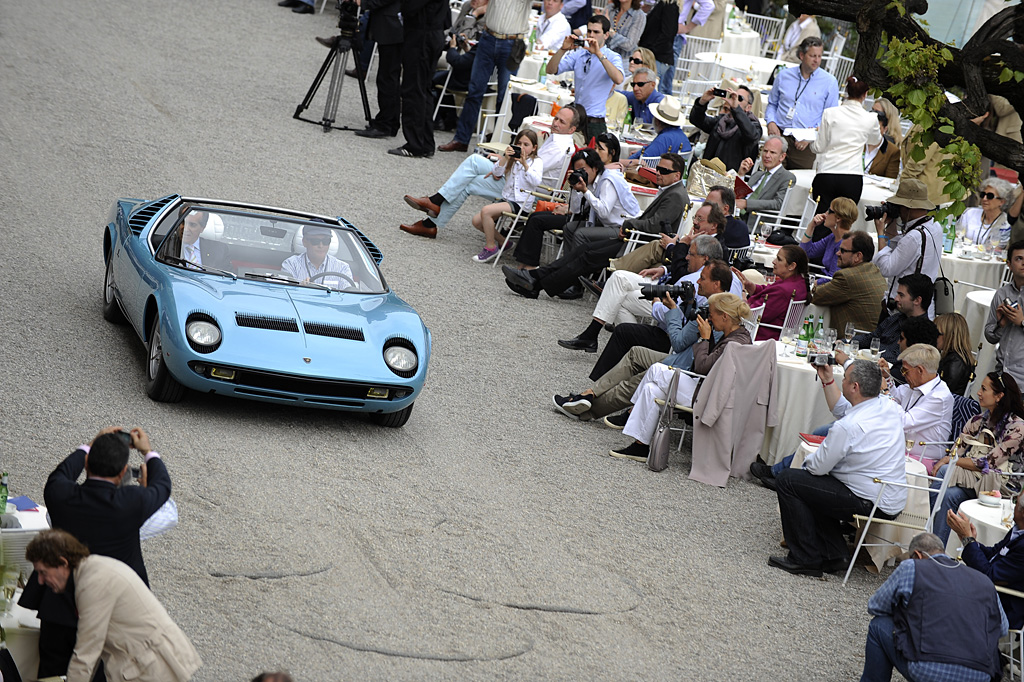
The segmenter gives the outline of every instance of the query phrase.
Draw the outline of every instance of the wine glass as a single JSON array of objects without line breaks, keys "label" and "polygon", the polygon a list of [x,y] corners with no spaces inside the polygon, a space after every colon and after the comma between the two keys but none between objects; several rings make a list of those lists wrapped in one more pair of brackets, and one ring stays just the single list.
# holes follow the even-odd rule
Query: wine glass
[{"label": "wine glass", "polygon": [[825,342],[828,352],[832,352],[835,347],[836,342],[838,337],[837,330],[833,328],[827,328],[824,333],[825,337]]},{"label": "wine glass", "polygon": [[760,233],[765,240],[772,234],[773,229],[771,223],[762,223],[759,228]]},{"label": "wine glass", "polygon": [[844,334],[845,343],[849,344],[853,339],[856,330],[854,322],[849,322],[845,325]]},{"label": "wine glass", "polygon": [[873,358],[876,362],[879,358],[880,352],[880,339],[876,337],[872,339],[870,346],[870,350]]},{"label": "wine glass", "polygon": [[855,340],[849,342],[848,347],[849,349],[847,355],[851,358],[856,359],[856,357],[859,352],[859,342]]},{"label": "wine glass", "polygon": [[788,357],[791,353],[791,347],[798,334],[798,330],[792,326],[785,326],[782,330],[780,336],[780,342],[785,345],[783,357]]}]

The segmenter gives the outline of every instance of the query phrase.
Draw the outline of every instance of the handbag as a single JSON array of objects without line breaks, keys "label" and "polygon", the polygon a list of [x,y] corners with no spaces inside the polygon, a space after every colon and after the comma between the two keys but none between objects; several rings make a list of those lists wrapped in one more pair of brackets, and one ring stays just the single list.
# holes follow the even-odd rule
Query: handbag
[{"label": "handbag", "polygon": [[669,382],[665,401],[659,413],[657,425],[649,447],[649,453],[647,461],[648,467],[651,471],[660,472],[667,468],[671,437],[670,424],[673,414],[673,407],[678,386],[680,369],[673,368],[673,375]]},{"label": "handbag", "polygon": [[[972,490],[976,493],[994,490],[999,490],[1004,496],[1012,493],[1005,487],[1009,478],[997,470],[991,470],[987,473],[968,470],[958,466],[951,477],[949,485]],[[996,440],[992,431],[986,428],[979,433],[977,438],[969,437],[963,437],[961,442],[968,447],[963,457],[974,460],[988,457],[995,445]],[[990,444],[985,440],[991,440]]]}]

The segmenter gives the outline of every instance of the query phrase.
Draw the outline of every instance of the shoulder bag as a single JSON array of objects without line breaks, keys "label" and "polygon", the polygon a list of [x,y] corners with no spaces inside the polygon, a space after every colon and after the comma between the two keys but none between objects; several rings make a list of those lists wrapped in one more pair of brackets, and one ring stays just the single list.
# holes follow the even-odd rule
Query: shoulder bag
[{"label": "shoulder bag", "polygon": [[665,401],[660,410],[657,425],[649,446],[648,467],[651,471],[659,472],[667,468],[671,437],[670,425],[673,415],[673,409],[678,385],[680,370],[674,367],[667,391]]}]

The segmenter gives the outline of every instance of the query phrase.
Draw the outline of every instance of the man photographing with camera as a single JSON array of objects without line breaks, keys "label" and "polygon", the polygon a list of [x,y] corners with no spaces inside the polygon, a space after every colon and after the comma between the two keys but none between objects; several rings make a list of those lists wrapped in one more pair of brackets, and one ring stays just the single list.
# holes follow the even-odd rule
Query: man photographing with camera
[{"label": "man photographing with camera", "polygon": [[[942,228],[928,213],[936,207],[929,199],[926,185],[918,180],[906,179],[901,181],[896,194],[878,209],[868,208],[867,215],[869,219],[874,218],[876,232],[878,236],[878,251],[873,260],[881,273],[889,282],[886,304],[893,298],[893,292],[899,279],[905,275],[921,273],[934,282],[938,276],[943,242]],[[929,306],[929,317],[933,316],[934,306]],[[890,311],[894,309],[894,305],[887,305]]]},{"label": "man photographing with camera", "polygon": [[546,72],[549,76],[573,70],[576,102],[583,105],[588,113],[588,130],[591,135],[598,135],[606,131],[606,102],[613,87],[622,83],[625,77],[620,56],[604,45],[611,27],[610,19],[601,15],[593,15],[587,23],[587,38],[580,38],[570,34],[548,62]]},{"label": "man photographing with camera", "polygon": [[[44,491],[44,498],[53,527],[67,531],[89,548],[92,553],[112,557],[130,566],[148,587],[149,583],[140,545],[140,528],[171,496],[171,480],[159,454],[152,450],[148,435],[140,427],[127,431],[118,426],[110,426],[99,432],[90,445],[81,445],[58,465],[48,478]],[[38,610],[40,621],[39,651],[40,655],[39,676],[45,677],[65,674],[75,646],[77,627],[77,615],[73,586],[70,582],[65,592],[58,594],[40,585],[34,572],[19,603],[23,607]],[[130,449],[136,449],[144,459],[139,468],[139,485],[124,484],[134,476],[130,471]],[[83,483],[76,482],[84,469],[86,477]]]}]

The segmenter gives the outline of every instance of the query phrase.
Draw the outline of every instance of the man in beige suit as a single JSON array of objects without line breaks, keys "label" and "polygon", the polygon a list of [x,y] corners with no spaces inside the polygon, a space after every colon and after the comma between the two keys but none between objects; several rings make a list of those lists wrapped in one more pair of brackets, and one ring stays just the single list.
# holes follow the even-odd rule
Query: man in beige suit
[{"label": "man in beige suit", "polygon": [[26,558],[32,562],[40,581],[56,593],[64,591],[72,579],[79,618],[76,644],[67,675],[68,682],[90,682],[98,662],[102,657],[108,679],[131,679],[140,682],[187,682],[201,665],[200,657],[190,642],[132,568],[116,559],[90,554],[88,549],[66,531],[48,530],[39,533],[26,549]]},{"label": "man in beige suit", "polygon": [[812,37],[821,38],[821,30],[814,15],[802,14],[789,26],[783,37],[782,47],[778,59],[796,64],[800,62],[798,48],[805,38]]}]

